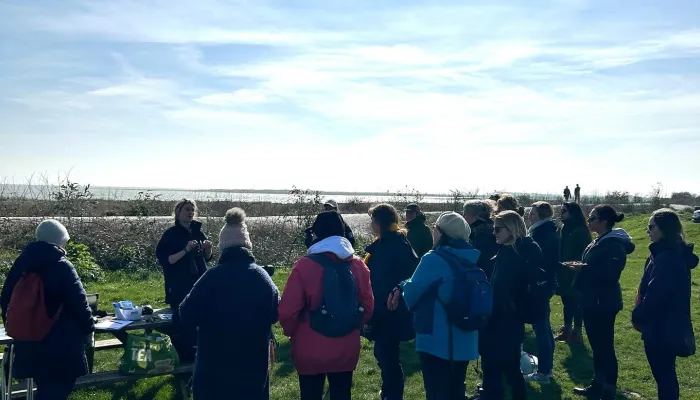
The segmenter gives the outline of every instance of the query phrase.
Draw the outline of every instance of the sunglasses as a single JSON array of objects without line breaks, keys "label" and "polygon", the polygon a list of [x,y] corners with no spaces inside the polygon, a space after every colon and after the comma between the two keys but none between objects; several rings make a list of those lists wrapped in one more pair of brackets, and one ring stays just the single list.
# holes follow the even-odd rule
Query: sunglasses
[{"label": "sunglasses", "polygon": [[589,223],[599,219],[599,217],[592,216],[594,217],[589,217],[588,219]]},{"label": "sunglasses", "polygon": [[500,233],[500,231],[505,229],[506,231],[508,228],[504,226],[494,226],[494,231],[496,234]]},{"label": "sunglasses", "polygon": [[648,225],[648,231],[652,231],[657,225],[653,225],[652,224]]}]

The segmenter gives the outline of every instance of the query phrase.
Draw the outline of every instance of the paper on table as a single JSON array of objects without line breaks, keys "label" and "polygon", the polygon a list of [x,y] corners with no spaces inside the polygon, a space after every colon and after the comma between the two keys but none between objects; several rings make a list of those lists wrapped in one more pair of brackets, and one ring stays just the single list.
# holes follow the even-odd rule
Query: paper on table
[{"label": "paper on table", "polygon": [[102,320],[95,325],[96,329],[107,330],[119,330],[135,321],[119,320]]}]

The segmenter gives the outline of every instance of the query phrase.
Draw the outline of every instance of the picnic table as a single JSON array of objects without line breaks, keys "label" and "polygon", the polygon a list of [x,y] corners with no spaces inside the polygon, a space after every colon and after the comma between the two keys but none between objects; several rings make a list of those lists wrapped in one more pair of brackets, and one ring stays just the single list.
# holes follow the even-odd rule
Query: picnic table
[{"label": "picnic table", "polygon": [[[113,315],[97,319],[96,334],[105,333],[113,335],[116,339],[95,341],[93,350],[101,350],[119,348],[125,345],[128,331],[142,330],[149,333],[155,330],[166,330],[172,326],[172,311],[168,308],[156,310],[152,315],[145,315],[139,320],[130,322],[126,324],[122,321],[116,320]],[[26,386],[12,385],[13,345],[13,339],[6,335],[4,327],[0,326],[0,346],[6,346],[5,357],[1,357],[3,364],[3,372],[0,378],[0,400],[8,400],[12,398],[22,397],[33,398],[33,380],[27,380]],[[152,375],[124,375],[117,371],[92,373],[92,368],[94,356],[94,352],[88,352],[88,362],[90,366],[90,374],[79,378],[76,383],[75,388],[79,388],[111,384],[115,383],[141,379]],[[183,398],[186,392],[187,378],[192,371],[192,364],[179,366],[172,374],[179,378],[177,390]]]}]

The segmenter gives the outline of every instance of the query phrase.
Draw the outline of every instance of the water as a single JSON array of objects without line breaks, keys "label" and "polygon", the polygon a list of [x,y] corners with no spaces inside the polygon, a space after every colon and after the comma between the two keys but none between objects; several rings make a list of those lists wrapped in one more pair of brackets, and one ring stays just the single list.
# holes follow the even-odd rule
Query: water
[{"label": "water", "polygon": [[[216,201],[261,202],[283,203],[292,202],[296,198],[287,191],[281,190],[267,190],[252,191],[238,190],[199,190],[177,189],[158,189],[107,187],[89,187],[93,198],[105,200],[130,200],[145,196],[149,196],[168,201],[186,198],[202,201]],[[48,199],[53,198],[52,193],[60,191],[60,187],[43,185],[2,185],[0,189],[0,197],[22,197],[42,199]],[[351,200],[360,200],[373,203],[387,201],[396,200],[396,196],[392,194],[372,193],[346,193],[321,192],[322,200],[332,199],[340,203],[346,203]],[[434,203],[447,201],[451,198],[447,195],[428,194],[419,201],[423,202]],[[412,196],[408,196],[409,202],[416,199]]]}]

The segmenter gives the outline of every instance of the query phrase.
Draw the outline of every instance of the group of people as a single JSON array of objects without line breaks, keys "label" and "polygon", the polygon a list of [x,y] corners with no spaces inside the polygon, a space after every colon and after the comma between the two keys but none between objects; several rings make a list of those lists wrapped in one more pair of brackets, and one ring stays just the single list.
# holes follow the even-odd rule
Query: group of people
[{"label": "group of people", "polygon": [[[355,255],[353,232],[338,212],[336,203],[329,202],[306,231],[308,252],[293,266],[281,296],[267,272],[256,263],[243,209],[229,209],[219,236],[217,266],[206,268],[215,250],[196,219],[196,202],[184,199],[175,206],[175,224],[164,233],[155,251],[164,273],[166,302],[173,308],[173,327],[169,333],[182,361],[195,361],[192,389],[195,399],[227,398],[232,393],[249,400],[269,399],[269,372],[274,359],[272,325],[278,322],[290,340],[292,362],[298,373],[301,400],[322,400],[326,380],[332,400],[351,399],[353,374],[360,358],[361,336],[371,341],[381,376],[380,400],[403,400],[404,380],[400,344],[415,339],[427,400],[465,399],[467,364],[481,357],[483,380],[474,398],[485,400],[504,398],[504,377],[514,400],[527,398],[526,381],[547,384],[552,378],[555,341],[582,342],[584,326],[593,354],[595,372],[590,385],[574,391],[593,399],[615,399],[618,371],[614,340],[615,321],[623,306],[620,279],[627,257],[636,248],[627,232],[614,226],[625,218],[608,205],[595,206],[587,217],[579,204],[566,202],[559,210],[560,229],[555,222],[555,209],[546,202],[533,203],[526,225],[524,208],[511,195],[501,195],[495,200],[470,200],[461,213],[443,212],[431,227],[417,203],[405,207],[405,221],[394,207],[383,203],[368,210],[375,239],[365,250],[364,260]],[[42,340],[16,343],[15,378],[35,378],[38,399],[66,399],[78,376],[88,373],[83,341],[94,332],[94,323],[80,279],[64,254],[69,232],[56,220],[46,220],[37,227],[36,240],[23,251],[13,266],[2,289],[0,305],[6,326],[17,318],[12,306],[15,286],[31,272],[42,277],[46,312],[55,324]],[[695,352],[690,312],[690,270],[699,263],[691,244],[685,242],[680,217],[668,208],[654,212],[649,221],[650,252],[634,306],[632,322],[640,332],[661,400],[680,398],[674,360]],[[481,291],[468,296],[490,295],[489,316],[468,329],[454,319],[455,298],[463,297],[459,284],[464,277],[473,277]],[[532,325],[537,340],[538,370],[524,377],[519,367],[526,323]],[[550,298],[560,295],[564,306],[564,324],[556,334],[551,330]]]},{"label": "group of people", "polygon": [[[581,189],[580,187],[577,183],[576,186],[574,190],[574,202],[579,203],[581,199]],[[572,196],[570,190],[568,186],[566,186],[563,193],[565,202],[569,202],[570,201]]]}]

